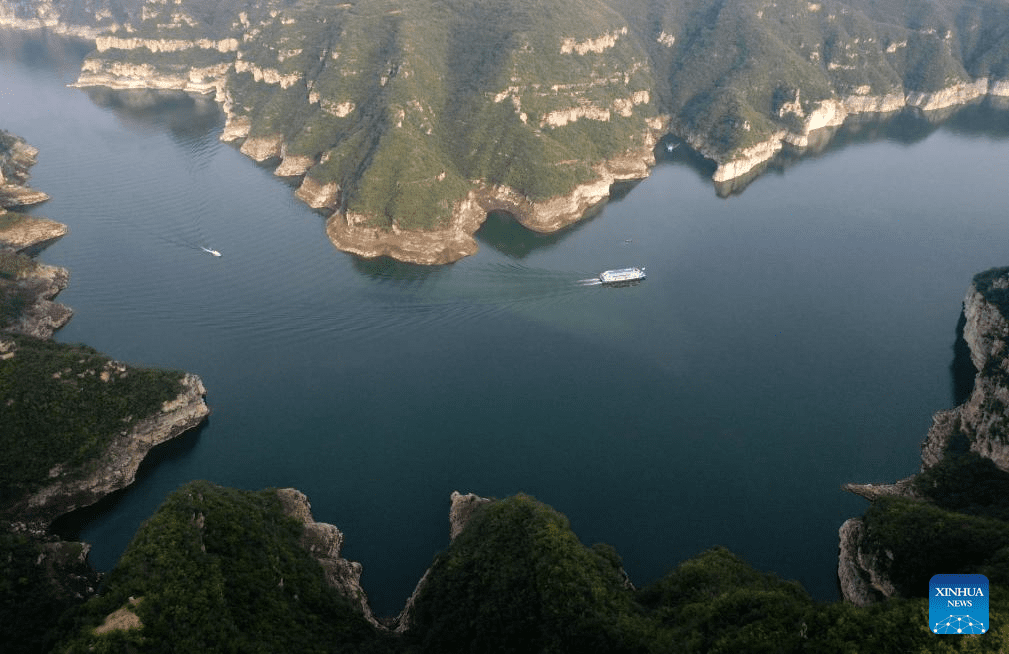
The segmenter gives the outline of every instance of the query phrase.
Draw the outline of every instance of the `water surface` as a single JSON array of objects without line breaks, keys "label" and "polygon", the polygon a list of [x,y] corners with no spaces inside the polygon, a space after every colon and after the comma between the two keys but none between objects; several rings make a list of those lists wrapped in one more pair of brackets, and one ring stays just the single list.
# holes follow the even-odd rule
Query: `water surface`
[{"label": "water surface", "polygon": [[[396,613],[437,551],[448,545],[447,500],[452,489],[499,497],[526,491],[566,514],[584,543],[605,541],[617,547],[634,582],[641,586],[712,544],[726,545],[760,569],[798,580],[819,600],[836,598],[837,529],[846,518],[862,513],[864,502],[839,490],[845,481],[889,481],[913,473],[932,412],[952,405],[950,362],[961,299],[973,273],[1007,262],[1003,172],[1009,167],[1005,113],[971,109],[941,129],[908,119],[838,140],[845,145],[763,176],[741,194],[721,200],[707,178],[681,160],[670,160],[595,216],[557,235],[534,235],[497,214],[481,229],[479,254],[449,266],[430,268],[353,257],[335,250],[325,237],[323,218],[296,200],[284,182],[218,140],[224,121],[212,101],[144,93],[87,92],[68,87],[87,48],[10,34],[0,38],[0,124],[42,150],[31,183],[53,197],[34,212],[67,223],[71,233],[40,257],[72,270],[71,286],[59,298],[76,312],[58,340],[84,342],[129,363],[192,370],[204,378],[213,415],[204,429],[162,451],[133,488],[97,508],[81,532],[99,569],[111,568],[138,526],[178,485],[197,478],[237,487],[295,486],[310,496],[316,517],[346,532],[345,556],[364,563],[363,583],[378,614]],[[616,289],[577,285],[601,269],[646,264],[650,277],[640,285]],[[212,258],[198,247],[218,248],[225,256]]]}]

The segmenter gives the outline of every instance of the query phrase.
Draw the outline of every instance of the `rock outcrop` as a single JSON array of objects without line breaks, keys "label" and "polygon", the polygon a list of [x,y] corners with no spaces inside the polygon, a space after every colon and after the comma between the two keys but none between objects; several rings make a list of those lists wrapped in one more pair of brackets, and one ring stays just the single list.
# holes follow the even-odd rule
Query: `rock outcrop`
[{"label": "rock outcrop", "polygon": [[17,252],[35,251],[68,234],[68,229],[66,225],[51,220],[20,215],[15,216],[9,212],[6,214],[0,213],[0,247],[8,247]]},{"label": "rock outcrop", "polygon": [[[963,303],[964,326],[963,335],[976,371],[973,390],[967,402],[951,409],[938,412],[922,445],[922,472],[937,465],[952,448],[961,451],[970,450],[992,461],[1002,470],[1009,471],[1009,268],[997,268],[974,276]],[[838,572],[842,593],[846,600],[861,606],[895,594],[894,585],[888,581],[879,562],[888,552],[877,552],[868,541],[861,519],[853,518],[844,523],[839,532],[840,546]],[[845,484],[844,489],[874,501],[887,497],[915,497],[913,476],[891,484]]]},{"label": "rock outcrop", "polygon": [[961,81],[933,92],[923,92],[896,90],[880,95],[850,95],[844,98],[822,100],[810,114],[804,116],[801,128],[797,131],[783,130],[774,133],[766,140],[726,156],[707,144],[703,135],[693,134],[687,139],[693,148],[718,163],[712,180],[717,184],[728,182],[748,175],[776,157],[786,147],[801,153],[808,149],[818,151],[828,144],[833,133],[830,129],[840,126],[850,117],[876,117],[903,111],[913,111],[933,122],[940,122],[962,107],[990,97],[1003,98],[1009,80],[992,80],[982,78],[969,82]]},{"label": "rock outcrop", "polygon": [[[0,299],[10,298],[13,304],[20,305],[20,311],[2,330],[42,338],[50,338],[54,332],[66,324],[72,316],[72,310],[64,305],[54,302],[53,298],[67,286],[69,279],[69,272],[64,268],[37,263],[29,260],[24,271],[12,279],[0,277]],[[10,250],[0,250],[0,258],[13,256],[24,257]]]},{"label": "rock outcrop", "polygon": [[991,460],[1001,469],[1009,471],[1009,268],[1000,268],[976,275],[963,301],[964,324],[963,338],[969,348],[971,360],[977,372],[973,390],[967,402],[955,408],[937,414],[922,448],[923,469],[935,465],[954,441],[960,439],[973,451]]},{"label": "rock outcrop", "polygon": [[0,129],[0,216],[6,208],[38,204],[48,199],[46,194],[26,186],[30,168],[37,162],[38,150],[27,144],[24,140]]},{"label": "rock outcrop", "polygon": [[181,391],[177,397],[162,404],[160,411],[137,422],[132,428],[117,435],[104,454],[94,462],[91,470],[83,475],[77,470],[65,470],[59,466],[50,471],[48,484],[13,506],[10,511],[19,517],[19,528],[42,536],[56,518],[79,508],[87,506],[131,484],[142,461],[153,448],[178,436],[202,423],[210,412],[204,400],[206,390],[198,376],[187,373],[181,381]]},{"label": "rock outcrop", "polygon": [[[494,501],[488,498],[484,498],[472,493],[462,494],[457,491],[453,491],[450,496],[449,520],[450,524],[449,534],[451,543],[461,533],[477,509],[481,506]],[[416,601],[424,586],[432,569],[428,568],[416,586],[400,614],[396,617],[394,631],[398,633],[403,633],[409,630],[413,622],[413,614]]]},{"label": "rock outcrop", "polygon": [[277,489],[277,495],[286,514],[301,521],[305,527],[301,539],[301,544],[320,564],[325,572],[326,582],[360,607],[365,618],[374,626],[381,628],[371,611],[366,595],[360,583],[362,565],[358,562],[347,561],[340,556],[344,535],[338,528],[330,524],[314,522],[311,512],[311,506],[306,496],[298,490],[291,488]]}]

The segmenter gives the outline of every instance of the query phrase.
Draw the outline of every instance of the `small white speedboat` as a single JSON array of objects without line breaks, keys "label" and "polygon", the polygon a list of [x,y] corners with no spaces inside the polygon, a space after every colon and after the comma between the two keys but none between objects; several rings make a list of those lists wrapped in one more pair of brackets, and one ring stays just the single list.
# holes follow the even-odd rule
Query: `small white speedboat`
[{"label": "small white speedboat", "polygon": [[216,257],[221,257],[222,255],[219,251],[201,246],[200,245],[200,249]]}]

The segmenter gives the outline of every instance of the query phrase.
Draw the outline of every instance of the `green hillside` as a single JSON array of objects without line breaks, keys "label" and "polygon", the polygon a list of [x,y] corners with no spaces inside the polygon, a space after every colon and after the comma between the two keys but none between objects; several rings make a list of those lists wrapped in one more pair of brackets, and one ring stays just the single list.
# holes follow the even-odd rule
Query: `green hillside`
[{"label": "green hillside", "polygon": [[[859,609],[843,602],[817,603],[797,584],[755,570],[725,548],[714,548],[676,566],[662,579],[636,591],[622,570],[620,557],[609,545],[583,546],[562,514],[522,494],[481,506],[449,548],[436,557],[417,598],[409,629],[400,635],[370,627],[358,608],[324,583],[323,569],[300,544],[302,525],[286,516],[275,491],[243,492],[196,481],[177,490],[138,533],[98,596],[62,618],[63,641],[56,652],[307,652],[500,653],[819,652],[997,652],[1009,645],[1005,629],[1009,615],[1005,556],[982,556],[969,569],[985,571],[992,578],[991,631],[983,636],[939,637],[928,631],[927,583],[907,597]],[[947,545],[957,538],[953,522],[972,526],[970,534],[996,533],[974,518],[919,502],[925,513],[912,517],[924,533],[947,534],[929,545]],[[904,518],[886,516],[892,507],[872,517],[872,533],[881,538],[901,530]]]}]

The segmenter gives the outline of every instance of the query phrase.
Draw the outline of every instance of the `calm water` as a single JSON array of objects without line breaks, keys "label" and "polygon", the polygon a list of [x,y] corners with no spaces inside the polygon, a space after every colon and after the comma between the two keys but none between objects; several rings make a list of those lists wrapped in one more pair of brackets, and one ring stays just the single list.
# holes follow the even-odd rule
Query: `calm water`
[{"label": "calm water", "polygon": [[[633,580],[641,586],[712,544],[724,544],[758,567],[800,581],[816,598],[834,599],[838,526],[865,503],[838,490],[845,481],[888,481],[912,473],[933,411],[952,405],[951,352],[962,295],[973,273],[1009,260],[1004,175],[1009,159],[1006,115],[974,109],[940,130],[908,119],[843,139],[851,143],[759,179],[742,194],[720,200],[706,177],[683,161],[671,161],[593,218],[557,236],[536,236],[497,216],[483,227],[478,255],[438,269],[359,259],[334,250],[325,237],[323,219],[295,200],[289,187],[218,139],[223,119],[211,101],[70,89],[83,49],[9,34],[0,40],[0,124],[42,150],[31,182],[53,198],[34,212],[67,223],[72,232],[40,257],[73,273],[61,300],[76,312],[58,340],[84,342],[129,363],[191,370],[204,377],[214,415],[203,430],[162,451],[135,487],[99,507],[82,529],[96,567],[110,569],[141,522],[179,485],[196,477],[235,487],[294,486],[309,494],[316,519],[336,524],[346,533],[345,556],[364,563],[363,583],[378,613],[395,614],[436,552],[448,544],[447,500],[452,489],[500,497],[524,490],[565,513],[584,543],[605,541],[617,547]],[[648,265],[649,279],[639,286],[617,289],[578,286],[577,280],[624,265]],[[200,252],[201,244],[223,251],[220,260]]]}]

